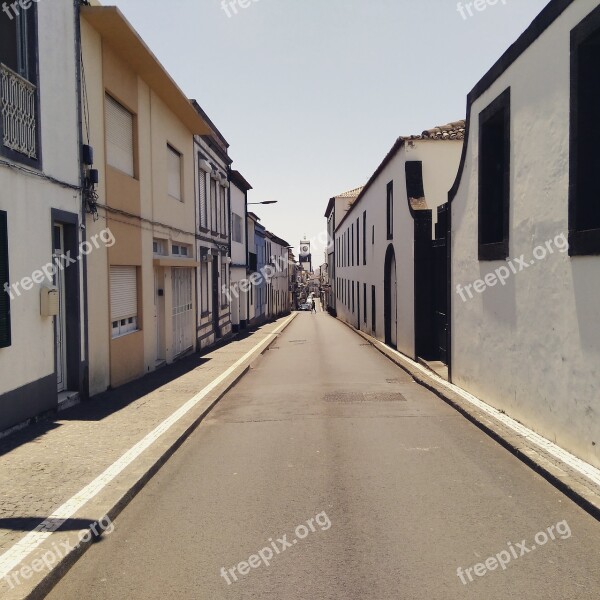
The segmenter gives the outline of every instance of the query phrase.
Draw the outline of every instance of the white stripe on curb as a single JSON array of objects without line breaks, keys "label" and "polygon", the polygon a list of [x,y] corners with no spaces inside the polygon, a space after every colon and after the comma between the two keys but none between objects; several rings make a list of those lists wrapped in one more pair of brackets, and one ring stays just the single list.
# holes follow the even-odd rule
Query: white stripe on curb
[{"label": "white stripe on curb", "polygon": [[600,470],[572,454],[538,434],[469,393],[455,385],[450,383],[425,367],[399,352],[392,349],[378,340],[370,338],[374,343],[388,351],[392,352],[428,377],[444,387],[460,396],[468,402],[510,428],[520,436],[549,453],[563,462],[600,487]]},{"label": "white stripe on curb", "polygon": [[76,513],[87,503],[97,495],[126,468],[134,462],[144,451],[150,447],[167,431],[256,352],[260,347],[265,345],[296,316],[292,315],[287,319],[263,340],[257,344],[248,352],[163,422],[109,467],[97,478],[61,506],[42,523],[13,546],[6,552],[0,556],[0,581],[7,575],[36,549],[55,531],[68,519]]}]

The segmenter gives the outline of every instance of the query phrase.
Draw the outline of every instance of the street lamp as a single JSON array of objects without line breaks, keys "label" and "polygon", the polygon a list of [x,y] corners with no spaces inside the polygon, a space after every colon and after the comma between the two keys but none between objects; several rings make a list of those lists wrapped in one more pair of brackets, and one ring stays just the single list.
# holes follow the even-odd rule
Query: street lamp
[{"label": "street lamp", "polygon": [[278,203],[278,201],[274,200],[270,201],[268,201],[258,202],[248,203],[248,205],[269,205]]}]

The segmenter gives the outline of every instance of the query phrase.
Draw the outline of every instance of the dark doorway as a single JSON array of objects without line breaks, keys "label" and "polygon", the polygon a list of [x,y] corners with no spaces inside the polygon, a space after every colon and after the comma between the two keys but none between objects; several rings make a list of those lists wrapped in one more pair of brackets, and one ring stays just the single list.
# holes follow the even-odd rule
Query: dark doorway
[{"label": "dark doorway", "polygon": [[220,302],[219,275],[219,255],[213,256],[212,267],[212,315],[213,329],[215,333],[215,338],[221,338],[221,333],[219,325]]},{"label": "dark doorway", "polygon": [[393,244],[389,244],[385,257],[384,298],[385,343],[394,348],[397,348],[397,278],[395,253]]}]

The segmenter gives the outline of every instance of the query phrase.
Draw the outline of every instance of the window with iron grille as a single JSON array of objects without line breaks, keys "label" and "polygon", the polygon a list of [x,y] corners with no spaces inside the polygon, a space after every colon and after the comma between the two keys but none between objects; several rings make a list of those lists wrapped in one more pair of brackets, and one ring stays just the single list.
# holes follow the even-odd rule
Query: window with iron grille
[{"label": "window with iron grille", "polygon": [[39,113],[37,69],[38,55],[37,28],[37,7],[34,3],[28,10],[20,10],[12,19],[2,13],[0,21],[0,154],[8,157],[13,160],[38,167],[40,166],[39,143]]},{"label": "window with iron grille", "polygon": [[199,205],[200,223],[200,227],[205,230],[208,229],[207,197],[206,180],[206,172],[201,168],[198,170],[199,180],[198,184],[199,188]]}]

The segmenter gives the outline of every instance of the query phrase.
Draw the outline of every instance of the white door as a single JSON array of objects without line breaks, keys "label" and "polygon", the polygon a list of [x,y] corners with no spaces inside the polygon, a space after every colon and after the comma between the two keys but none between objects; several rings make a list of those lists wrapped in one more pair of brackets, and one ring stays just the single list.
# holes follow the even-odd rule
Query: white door
[{"label": "white door", "polygon": [[[54,280],[54,285],[57,287],[59,295],[59,310],[58,315],[54,318],[55,334],[57,381],[57,391],[60,392],[66,390],[67,371],[66,350],[66,302],[64,271],[58,268]],[[64,229],[62,225],[56,224],[54,227],[54,251],[53,258],[55,263],[62,264],[62,257],[65,253],[64,236]]]},{"label": "white door", "polygon": [[175,357],[194,347],[194,321],[192,291],[192,269],[186,268],[172,268],[172,298],[173,308],[172,312],[173,330],[173,345],[174,355]]}]

